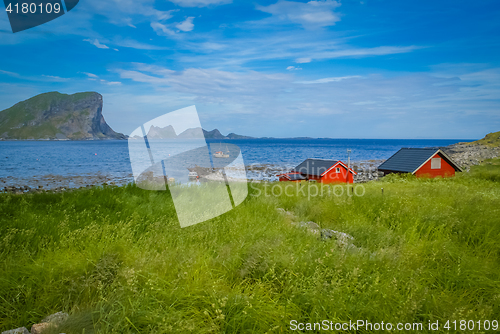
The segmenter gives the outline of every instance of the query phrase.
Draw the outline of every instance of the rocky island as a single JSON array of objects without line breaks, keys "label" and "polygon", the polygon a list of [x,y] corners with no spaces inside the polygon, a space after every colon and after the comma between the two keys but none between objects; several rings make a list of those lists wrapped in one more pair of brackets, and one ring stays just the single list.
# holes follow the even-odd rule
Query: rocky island
[{"label": "rocky island", "polygon": [[0,140],[91,140],[114,139],[127,139],[125,135],[114,131],[106,122],[102,114],[103,106],[103,96],[96,92],[83,92],[70,95],[57,92],[50,92],[41,94],[24,101],[20,102],[9,108],[0,112]]}]

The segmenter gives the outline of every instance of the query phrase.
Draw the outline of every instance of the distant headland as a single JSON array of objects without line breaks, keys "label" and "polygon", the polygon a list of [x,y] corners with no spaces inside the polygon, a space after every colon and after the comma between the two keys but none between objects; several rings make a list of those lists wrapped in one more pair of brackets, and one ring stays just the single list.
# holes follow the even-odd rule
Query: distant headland
[{"label": "distant headland", "polygon": [[0,112],[0,139],[5,140],[91,140],[114,139],[127,139],[125,135],[114,131],[106,122],[102,114],[103,102],[102,95],[96,92],[83,92],[70,95],[57,92],[50,92],[35,96],[27,100],[18,103],[11,107]]}]

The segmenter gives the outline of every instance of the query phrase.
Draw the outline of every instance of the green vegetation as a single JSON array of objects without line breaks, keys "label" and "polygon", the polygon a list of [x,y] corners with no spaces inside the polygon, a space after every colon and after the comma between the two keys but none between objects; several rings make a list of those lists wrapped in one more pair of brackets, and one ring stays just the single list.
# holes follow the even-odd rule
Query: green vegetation
[{"label": "green vegetation", "polygon": [[[50,314],[61,310],[70,313],[70,318],[56,333],[288,333],[290,320],[313,322],[322,320],[341,321],[364,319],[374,322],[424,322],[442,320],[497,320],[500,313],[500,159],[451,179],[416,179],[410,176],[389,176],[384,181],[365,184],[365,196],[336,196],[328,193],[308,199],[308,190],[292,196],[271,196],[271,189],[253,185],[248,199],[235,209],[210,221],[181,229],[168,192],[144,191],[134,186],[97,188],[54,194],[0,195],[0,331],[30,325]],[[295,227],[276,208],[292,211],[301,221],[313,220],[323,227],[353,235],[357,250],[346,250],[338,247],[335,240],[322,241],[315,235]],[[291,183],[282,183],[269,186],[283,187]]]},{"label": "green vegetation", "polygon": [[490,133],[486,135],[483,139],[478,140],[471,143],[469,144],[479,144],[488,146],[493,147],[500,147],[500,131],[497,132],[491,133]]},{"label": "green vegetation", "polygon": [[[52,115],[49,119],[44,119],[44,113],[49,109],[51,105],[57,105],[63,103],[70,105],[88,97],[96,93],[90,92],[77,93],[70,95],[57,92],[50,92],[41,94],[24,101],[18,103],[11,107],[0,112],[0,137],[20,139],[43,139],[54,138],[58,133],[62,133],[58,127],[72,119],[76,119],[80,116],[89,116],[89,110],[85,109],[81,111],[72,112],[65,115],[56,116]],[[75,139],[80,139],[76,135]]]},{"label": "green vegetation", "polygon": [[500,181],[500,158],[496,158],[494,159],[488,159],[483,161],[481,165],[471,166],[471,173],[477,178],[494,181]]}]

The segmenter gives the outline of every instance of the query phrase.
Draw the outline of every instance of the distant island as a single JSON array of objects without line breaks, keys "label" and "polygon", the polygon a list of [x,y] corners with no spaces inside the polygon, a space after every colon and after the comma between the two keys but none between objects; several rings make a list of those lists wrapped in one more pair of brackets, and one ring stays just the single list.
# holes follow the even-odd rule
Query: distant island
[{"label": "distant island", "polygon": [[[215,129],[211,131],[208,131],[199,127],[197,128],[189,128],[178,134],[176,134],[175,129],[170,125],[163,127],[159,127],[152,125],[149,129],[146,135],[148,139],[173,139],[177,138],[182,139],[196,139],[194,138],[203,139],[251,139],[255,137],[244,136],[231,133],[226,136],[222,135],[218,129]],[[140,138],[140,136],[134,136]]]}]

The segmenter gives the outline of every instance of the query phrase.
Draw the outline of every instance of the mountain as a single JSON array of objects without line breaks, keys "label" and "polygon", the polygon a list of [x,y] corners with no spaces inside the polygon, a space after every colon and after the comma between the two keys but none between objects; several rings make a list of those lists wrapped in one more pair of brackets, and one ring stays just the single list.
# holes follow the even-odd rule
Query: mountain
[{"label": "mountain", "polygon": [[203,130],[203,133],[206,139],[227,139],[227,137],[223,136],[219,131],[218,129],[213,129],[215,130],[209,131]]},{"label": "mountain", "polygon": [[253,137],[247,136],[235,134],[236,133],[231,133],[227,135],[227,138],[230,139],[251,139],[255,137]]},{"label": "mountain", "polygon": [[153,125],[153,126],[150,127],[150,129],[147,134],[147,137],[151,139],[165,139],[176,138],[177,136],[174,129],[171,125],[167,125],[169,126],[163,128],[157,127]]},{"label": "mountain", "polygon": [[211,131],[202,130],[206,139],[251,139],[255,137],[253,137],[246,136],[235,134],[236,133],[231,133],[226,136],[222,135],[218,129],[215,129]]},{"label": "mountain", "polygon": [[192,139],[194,138],[203,139],[204,133],[202,128],[198,127],[196,128],[191,128],[186,130],[178,135],[178,138],[185,139]]},{"label": "mountain", "polygon": [[82,140],[113,139],[126,139],[126,136],[111,129],[102,116],[103,100],[102,96],[95,92],[86,92],[70,95],[57,92],[48,92],[28,99],[0,112],[0,139],[31,139],[36,140],[59,139]]}]

